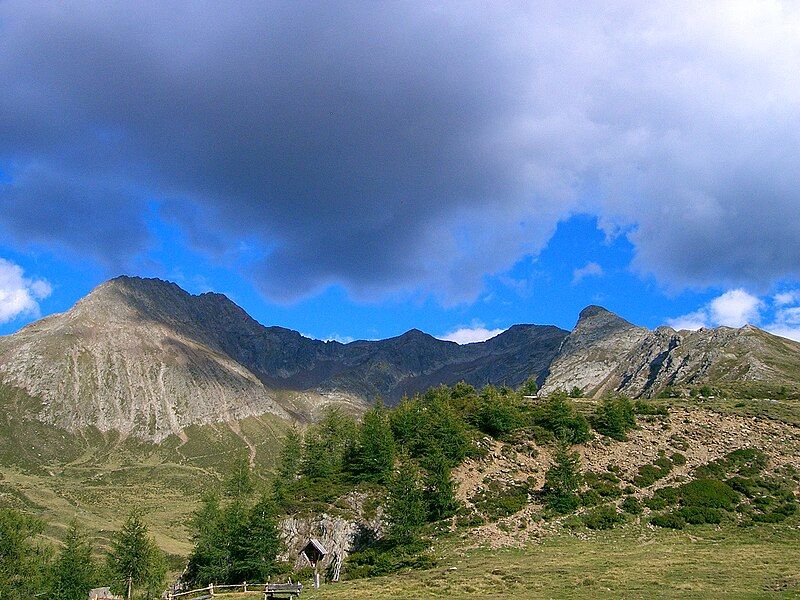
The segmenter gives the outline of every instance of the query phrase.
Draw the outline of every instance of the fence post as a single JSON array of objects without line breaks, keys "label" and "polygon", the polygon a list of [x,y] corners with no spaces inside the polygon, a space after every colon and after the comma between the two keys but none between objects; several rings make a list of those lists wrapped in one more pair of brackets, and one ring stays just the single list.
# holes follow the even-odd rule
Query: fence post
[{"label": "fence post", "polygon": [[247,584],[246,580],[243,584],[243,588],[244,593],[247,593]]},{"label": "fence post", "polygon": [[210,596],[214,597],[214,586],[212,582],[211,584],[210,582],[208,590],[209,589]]}]

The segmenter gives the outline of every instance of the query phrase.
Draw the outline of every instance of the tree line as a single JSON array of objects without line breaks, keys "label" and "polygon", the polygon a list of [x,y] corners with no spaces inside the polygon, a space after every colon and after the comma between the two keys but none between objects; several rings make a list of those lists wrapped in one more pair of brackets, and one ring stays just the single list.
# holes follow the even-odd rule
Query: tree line
[{"label": "tree line", "polygon": [[0,509],[0,597],[4,600],[29,600],[35,597],[44,597],[50,600],[85,600],[90,589],[111,583],[113,591],[127,598],[159,598],[163,587],[167,569],[163,553],[158,548],[138,512],[131,513],[118,531],[112,533],[110,546],[104,554],[104,560],[98,559],[85,533],[74,519],[70,524],[59,550],[41,542],[40,536],[46,524],[40,519],[13,509]]},{"label": "tree line", "polygon": [[[562,391],[531,402],[537,388],[531,379],[518,388],[487,386],[480,391],[465,383],[433,388],[388,408],[378,401],[360,420],[337,409],[329,410],[321,421],[302,432],[292,428],[285,437],[274,476],[258,489],[246,457],[237,458],[218,492],[206,491],[191,519],[193,548],[182,580],[188,585],[260,582],[292,568],[277,559],[285,551],[277,522],[286,514],[321,512],[354,488],[363,491],[383,509],[384,536],[360,541],[348,564],[348,574],[374,575],[416,562],[424,530],[456,515],[460,508],[452,472],[468,457],[480,455],[482,437],[509,440],[519,433],[557,447],[542,493],[547,506],[554,512],[565,513],[575,509],[582,480],[579,458],[569,446],[589,440],[592,429],[621,441],[635,424],[635,412],[641,408],[625,398],[605,398],[588,418],[577,411],[570,396]],[[103,561],[97,559],[85,535],[73,521],[59,552],[36,541],[44,523],[20,512],[0,510],[0,599],[10,600],[44,594],[56,600],[84,599],[89,588],[111,582],[115,592],[142,598],[157,597],[163,587],[166,570],[165,562],[138,513],[131,513],[121,529],[113,535]]]}]

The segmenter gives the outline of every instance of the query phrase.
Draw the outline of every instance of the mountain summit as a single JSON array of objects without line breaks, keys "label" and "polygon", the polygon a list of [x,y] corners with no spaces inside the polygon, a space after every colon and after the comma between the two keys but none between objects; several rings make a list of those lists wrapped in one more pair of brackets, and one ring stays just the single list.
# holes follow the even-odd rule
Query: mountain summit
[{"label": "mountain summit", "polygon": [[290,329],[262,326],[224,295],[211,293],[191,295],[172,282],[123,276],[100,285],[66,313],[52,315],[0,339],[0,385],[21,390],[41,403],[34,416],[48,423],[73,430],[91,426],[158,441],[191,425],[238,420],[267,412],[288,419],[310,420],[332,402],[359,411],[382,396],[388,403],[438,384],[464,380],[479,387],[489,382],[517,385],[531,376],[542,377],[567,332],[552,326],[521,325],[486,342],[461,346],[414,330],[394,338],[345,344],[309,339]]},{"label": "mountain summit", "polygon": [[29,417],[70,430],[94,427],[156,441],[173,434],[181,436],[185,427],[270,414],[286,419],[313,420],[325,406],[336,404],[358,412],[380,397],[389,403],[436,385],[465,381],[478,387],[489,383],[516,386],[532,376],[543,384],[542,393],[577,387],[589,396],[612,390],[635,396],[656,394],[666,386],[689,386],[705,382],[797,385],[800,374],[800,345],[751,327],[677,332],[667,327],[651,331],[634,325],[601,307],[584,308],[572,333],[552,326],[516,325],[486,342],[458,345],[414,329],[396,337],[377,341],[323,342],[282,327],[264,327],[224,295],[213,293],[191,295],[172,282],[121,276],[99,286],[66,313],[52,315],[0,339],[0,387],[18,391],[32,399]]}]

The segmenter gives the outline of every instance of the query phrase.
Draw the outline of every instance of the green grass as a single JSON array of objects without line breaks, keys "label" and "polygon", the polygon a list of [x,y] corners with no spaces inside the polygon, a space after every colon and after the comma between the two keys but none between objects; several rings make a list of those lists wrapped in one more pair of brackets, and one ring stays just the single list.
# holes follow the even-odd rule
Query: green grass
[{"label": "green grass", "polygon": [[324,600],[375,598],[405,600],[424,598],[448,598],[452,600],[471,598],[531,599],[536,598],[772,598],[776,597],[795,598],[800,594],[800,532],[795,522],[793,527],[760,526],[751,528],[727,527],[694,527],[689,531],[651,530],[634,524],[612,531],[581,533],[581,538],[564,532],[522,549],[479,549],[463,552],[452,541],[437,546],[436,553],[440,561],[436,568],[425,571],[411,571],[389,576],[324,585],[318,592],[306,588],[303,595],[306,600]]},{"label": "green grass", "polygon": [[107,545],[110,532],[116,529],[132,508],[144,510],[144,518],[160,547],[170,555],[185,557],[192,550],[188,522],[203,490],[220,487],[222,479],[235,458],[248,454],[249,449],[242,436],[255,448],[255,472],[261,475],[262,484],[275,463],[279,445],[287,424],[274,417],[264,416],[241,421],[239,435],[225,424],[188,428],[186,444],[174,436],[157,445],[91,430],[74,435],[53,427],[20,417],[14,410],[0,415],[0,506],[23,509],[40,517],[48,524],[44,536],[59,541],[74,516],[99,549]]}]

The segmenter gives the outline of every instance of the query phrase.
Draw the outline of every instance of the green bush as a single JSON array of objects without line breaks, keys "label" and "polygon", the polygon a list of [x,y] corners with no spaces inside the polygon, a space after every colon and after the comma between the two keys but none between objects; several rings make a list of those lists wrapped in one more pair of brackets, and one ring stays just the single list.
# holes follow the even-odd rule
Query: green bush
[{"label": "green bush", "polygon": [[590,437],[588,420],[576,411],[574,406],[562,391],[549,396],[542,402],[537,404],[531,408],[530,418],[534,433],[544,434],[544,439],[536,436],[538,441],[543,442],[564,439],[572,443],[581,443],[587,441]]},{"label": "green bush", "polygon": [[654,464],[644,465],[639,468],[637,476],[634,477],[634,484],[640,488],[648,487],[660,479],[667,476],[671,470],[672,464],[666,457],[661,457],[654,462]]},{"label": "green bush", "polygon": [[614,398],[608,397],[603,399],[602,403],[598,406],[591,421],[592,426],[600,433],[617,440],[622,441],[627,439],[627,431],[636,427],[636,421],[633,406],[630,400],[624,397]]},{"label": "green bush", "polygon": [[585,483],[589,486],[590,490],[594,491],[599,497],[606,498],[617,498],[622,495],[622,491],[619,487],[620,480],[613,472],[599,472],[589,471],[584,474]]},{"label": "green bush", "polygon": [[681,466],[687,464],[687,459],[683,454],[676,452],[671,455],[670,458],[674,466]]},{"label": "green bush", "polygon": [[752,477],[762,472],[767,467],[767,457],[762,451],[753,448],[737,449],[724,457],[701,466],[695,469],[695,476],[701,478],[724,479],[730,474],[746,477]]},{"label": "green bush", "polygon": [[654,492],[654,496],[663,500],[666,504],[670,505],[674,505],[678,503],[680,499],[680,492],[678,488],[669,486],[658,489]]},{"label": "green bush", "polygon": [[679,509],[674,513],[684,519],[687,523],[695,525],[704,524],[719,524],[722,520],[724,514],[722,510],[714,508],[706,508],[694,506],[688,506]]},{"label": "green bush", "polygon": [[487,386],[481,393],[474,421],[475,425],[483,432],[500,439],[523,426],[523,419],[517,395],[513,394],[502,394],[492,386]]},{"label": "green bush", "polygon": [[697,479],[679,487],[681,504],[685,506],[715,508],[719,508],[728,510],[732,510],[739,501],[740,495],[727,484],[721,481],[713,479]]},{"label": "green bush", "polygon": [[496,482],[491,482],[487,487],[471,499],[475,507],[491,521],[517,513],[527,505],[530,489],[527,483],[504,487]]},{"label": "green bush", "polygon": [[673,462],[669,458],[664,455],[656,459],[652,464],[661,469],[663,473],[668,473],[672,470]]},{"label": "green bush", "polygon": [[658,527],[675,529],[679,530],[685,528],[686,522],[684,518],[674,513],[655,514],[650,520],[650,523]]},{"label": "green bush", "polygon": [[421,569],[429,569],[436,565],[435,558],[424,552],[426,545],[419,542],[409,544],[399,545],[386,540],[382,540],[365,549],[354,552],[348,557],[346,575],[348,579],[355,579],[390,574],[406,568]]},{"label": "green bush", "polygon": [[643,512],[643,508],[641,504],[637,498],[633,496],[627,496],[620,505],[623,511],[629,514],[634,515],[638,515]]},{"label": "green bush", "polygon": [[624,516],[618,512],[614,506],[608,505],[603,505],[589,511],[581,517],[584,523],[589,529],[598,530],[608,530],[614,528],[614,526],[624,520]]},{"label": "green bush", "polygon": [[661,510],[667,507],[668,503],[664,499],[657,496],[653,496],[644,500],[644,505],[651,510]]}]

